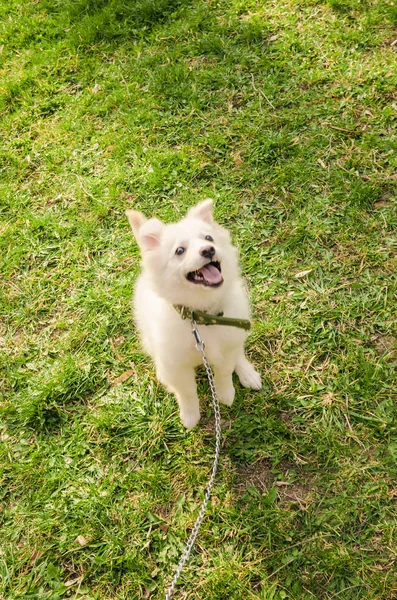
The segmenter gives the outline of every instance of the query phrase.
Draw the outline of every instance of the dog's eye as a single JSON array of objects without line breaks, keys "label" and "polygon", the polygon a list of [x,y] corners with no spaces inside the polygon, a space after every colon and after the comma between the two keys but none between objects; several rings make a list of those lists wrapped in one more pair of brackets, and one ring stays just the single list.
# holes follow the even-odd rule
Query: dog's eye
[{"label": "dog's eye", "polygon": [[178,247],[175,252],[176,255],[181,255],[185,252],[185,248],[182,247]]},{"label": "dog's eye", "polygon": [[214,241],[212,237],[210,235],[206,235],[205,237],[205,241],[206,240],[210,242],[213,242]]}]

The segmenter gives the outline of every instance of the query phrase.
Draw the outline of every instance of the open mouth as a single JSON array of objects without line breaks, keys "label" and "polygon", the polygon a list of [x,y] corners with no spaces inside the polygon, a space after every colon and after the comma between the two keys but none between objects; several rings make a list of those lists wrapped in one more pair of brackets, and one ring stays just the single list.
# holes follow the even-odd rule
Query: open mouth
[{"label": "open mouth", "polygon": [[189,272],[186,277],[191,283],[199,284],[210,287],[216,287],[220,286],[223,282],[223,278],[221,272],[221,267],[219,261],[213,261],[208,263],[199,269],[195,271]]}]

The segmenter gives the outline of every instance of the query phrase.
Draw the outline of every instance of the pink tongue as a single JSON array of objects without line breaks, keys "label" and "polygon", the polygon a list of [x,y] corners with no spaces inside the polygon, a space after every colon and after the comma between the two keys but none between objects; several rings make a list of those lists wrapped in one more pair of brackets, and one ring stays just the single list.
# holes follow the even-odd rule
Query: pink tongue
[{"label": "pink tongue", "polygon": [[209,264],[200,269],[200,271],[207,282],[211,284],[216,284],[221,282],[222,280],[222,276],[219,270],[213,265]]}]

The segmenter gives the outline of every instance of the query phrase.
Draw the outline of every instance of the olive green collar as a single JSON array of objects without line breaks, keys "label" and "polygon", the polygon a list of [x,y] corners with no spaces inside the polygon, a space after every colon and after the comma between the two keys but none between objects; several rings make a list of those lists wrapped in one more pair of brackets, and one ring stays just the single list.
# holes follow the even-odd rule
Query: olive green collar
[{"label": "olive green collar", "polygon": [[221,325],[237,327],[248,331],[251,326],[250,321],[246,319],[241,319],[226,317],[223,316],[223,312],[213,315],[207,313],[203,311],[196,310],[192,310],[182,305],[173,305],[175,309],[180,315],[182,319],[190,319],[201,325]]}]

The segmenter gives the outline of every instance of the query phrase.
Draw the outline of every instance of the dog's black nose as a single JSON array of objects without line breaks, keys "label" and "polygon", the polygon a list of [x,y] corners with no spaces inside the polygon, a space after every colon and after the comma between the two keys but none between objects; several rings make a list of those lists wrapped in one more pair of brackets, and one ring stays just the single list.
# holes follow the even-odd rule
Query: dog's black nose
[{"label": "dog's black nose", "polygon": [[212,259],[215,253],[215,249],[213,246],[209,246],[204,248],[200,251],[201,256],[202,256],[208,259]]}]

